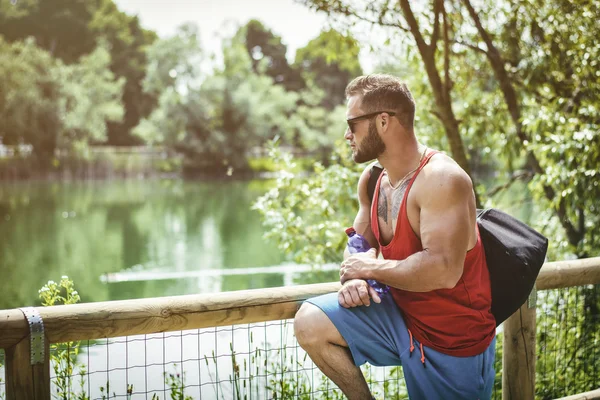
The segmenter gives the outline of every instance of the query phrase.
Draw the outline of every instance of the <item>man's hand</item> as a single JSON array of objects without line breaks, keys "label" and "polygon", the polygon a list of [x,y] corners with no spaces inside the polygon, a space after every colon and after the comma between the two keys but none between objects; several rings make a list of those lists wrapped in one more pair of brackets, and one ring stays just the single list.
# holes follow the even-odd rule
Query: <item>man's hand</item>
[{"label": "man's hand", "polygon": [[366,272],[370,268],[368,264],[372,264],[377,258],[377,254],[376,249],[372,248],[367,251],[368,252],[354,254],[342,262],[340,268],[340,281],[343,285],[347,281],[353,279],[367,279]]},{"label": "man's hand", "polygon": [[361,279],[353,279],[344,283],[342,287],[338,292],[338,301],[340,305],[346,308],[361,306],[370,306],[370,298],[372,298],[375,303],[380,303],[381,299],[376,291],[365,281]]}]

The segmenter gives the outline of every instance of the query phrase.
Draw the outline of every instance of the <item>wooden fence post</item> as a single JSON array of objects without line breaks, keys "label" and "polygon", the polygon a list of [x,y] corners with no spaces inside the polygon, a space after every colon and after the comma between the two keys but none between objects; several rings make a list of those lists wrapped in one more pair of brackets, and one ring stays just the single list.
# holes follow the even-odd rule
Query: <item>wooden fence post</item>
[{"label": "wooden fence post", "polygon": [[534,300],[531,308],[528,301],[510,317],[503,324],[504,334],[503,345],[502,400],[533,400],[535,397],[535,375],[536,353],[536,309]]},{"label": "wooden fence post", "polygon": [[[39,325],[35,319],[30,320],[36,322],[36,324],[29,322],[31,333],[17,343],[5,349],[5,356],[6,392],[7,400],[50,400],[50,374],[49,351],[49,343],[43,332],[43,326],[39,314],[29,314],[39,319]],[[32,337],[34,341],[34,353],[32,358]],[[26,310],[22,309],[25,315]]]}]

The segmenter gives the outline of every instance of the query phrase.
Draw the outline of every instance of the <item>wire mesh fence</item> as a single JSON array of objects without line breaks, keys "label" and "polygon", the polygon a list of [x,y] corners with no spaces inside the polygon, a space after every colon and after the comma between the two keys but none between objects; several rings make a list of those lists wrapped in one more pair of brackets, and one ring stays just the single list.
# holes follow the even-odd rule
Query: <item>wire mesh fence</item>
[{"label": "wire mesh fence", "polygon": [[543,291],[539,292],[537,304],[536,371],[536,397],[544,400],[557,398],[600,388],[600,285],[589,285],[577,287]]},{"label": "wire mesh fence", "polygon": [[[297,343],[293,334],[293,322],[288,320],[116,338],[55,345],[51,352],[51,388],[53,398],[60,399],[250,399],[340,399],[344,397],[334,384],[324,377]],[[536,399],[553,399],[598,388],[600,384],[600,301],[597,285],[539,292],[537,306]],[[401,368],[364,366],[363,371],[377,399],[401,399],[408,398]],[[501,399],[502,371],[502,329],[498,333],[495,364],[496,376],[493,399]],[[4,398],[4,380],[0,384],[0,399]],[[3,353],[0,353],[0,361],[3,366]]]},{"label": "wire mesh fence", "polygon": [[[236,399],[344,399],[340,390],[323,375],[297,343],[293,334],[293,323],[290,319],[272,322],[107,339],[60,344],[52,350],[51,392],[56,399]],[[405,394],[404,380],[398,367],[376,368],[365,366],[363,370],[373,391],[381,397],[392,398],[391,393]]]}]

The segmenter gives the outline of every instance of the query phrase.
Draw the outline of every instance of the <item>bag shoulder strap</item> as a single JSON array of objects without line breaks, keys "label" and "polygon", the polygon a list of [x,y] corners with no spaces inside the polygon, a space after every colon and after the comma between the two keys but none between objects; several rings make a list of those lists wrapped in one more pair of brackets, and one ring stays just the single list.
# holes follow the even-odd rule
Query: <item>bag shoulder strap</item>
[{"label": "bag shoulder strap", "polygon": [[375,188],[376,188],[378,179],[381,174],[383,170],[383,169],[380,164],[377,163],[372,166],[371,170],[371,174],[369,178],[367,189],[370,202],[374,201],[373,200]]}]

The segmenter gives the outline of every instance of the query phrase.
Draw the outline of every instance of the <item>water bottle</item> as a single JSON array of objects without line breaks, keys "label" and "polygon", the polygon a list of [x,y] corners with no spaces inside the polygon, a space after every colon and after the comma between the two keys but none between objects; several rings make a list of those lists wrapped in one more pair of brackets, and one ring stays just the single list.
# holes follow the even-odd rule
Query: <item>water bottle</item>
[{"label": "water bottle", "polygon": [[[361,235],[357,233],[353,227],[349,227],[345,231],[348,237],[347,247],[350,254],[353,254],[361,252],[366,252],[371,248],[367,240]],[[389,286],[378,282],[372,279],[366,279],[367,282],[379,295],[381,297],[386,294],[389,290]]]}]

